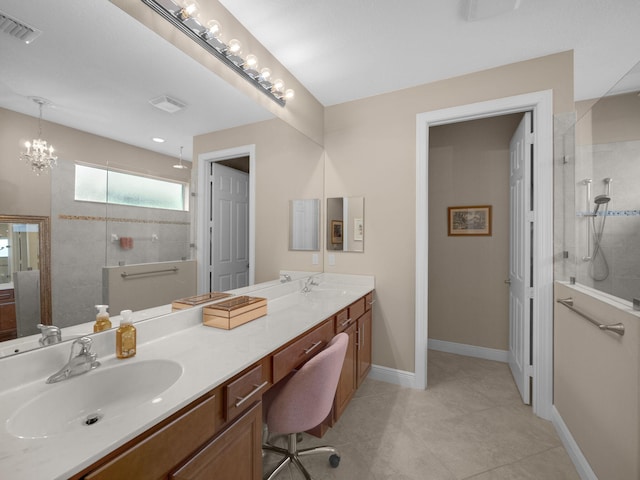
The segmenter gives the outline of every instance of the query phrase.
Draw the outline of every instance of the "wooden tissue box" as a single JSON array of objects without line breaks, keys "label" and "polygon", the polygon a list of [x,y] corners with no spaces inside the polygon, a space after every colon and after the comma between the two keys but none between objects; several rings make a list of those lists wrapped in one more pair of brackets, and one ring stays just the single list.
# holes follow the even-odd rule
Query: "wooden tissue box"
[{"label": "wooden tissue box", "polygon": [[264,298],[244,296],[240,296],[231,298],[215,304],[203,307],[203,324],[208,326],[225,329],[229,330],[267,314],[267,300]]},{"label": "wooden tissue box", "polygon": [[176,300],[172,302],[172,311],[176,311],[185,309],[225,298],[231,297],[232,295],[227,293],[217,292],[212,292],[204,294],[185,298]]}]

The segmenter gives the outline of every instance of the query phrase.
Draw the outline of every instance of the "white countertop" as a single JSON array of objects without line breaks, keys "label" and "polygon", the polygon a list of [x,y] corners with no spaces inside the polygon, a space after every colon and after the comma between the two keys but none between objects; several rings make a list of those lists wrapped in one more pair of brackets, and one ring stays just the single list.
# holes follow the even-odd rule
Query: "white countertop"
[{"label": "white countertop", "polygon": [[[302,280],[280,284],[272,282],[255,286],[251,293],[244,289],[242,293],[268,298],[268,315],[228,331],[201,325],[201,308],[188,309],[137,323],[138,337],[137,355],[133,359],[121,360],[114,357],[114,330],[93,335],[93,351],[97,352],[101,366],[91,372],[51,385],[45,383],[46,378],[65,364],[68,359],[70,343],[64,343],[0,359],[0,416],[3,426],[0,432],[0,478],[34,480],[41,479],[66,478],[80,471],[254,363],[374,289],[374,278],[369,276],[318,274],[319,286],[315,286],[310,294],[300,294]],[[93,426],[72,426],[64,433],[45,438],[18,438],[7,431],[7,422],[18,409],[39,395],[114,366],[146,361],[153,359],[169,359],[179,363],[183,370],[181,377],[157,398],[111,418],[107,416]],[[50,405],[50,415],[55,415],[56,405]]]}]

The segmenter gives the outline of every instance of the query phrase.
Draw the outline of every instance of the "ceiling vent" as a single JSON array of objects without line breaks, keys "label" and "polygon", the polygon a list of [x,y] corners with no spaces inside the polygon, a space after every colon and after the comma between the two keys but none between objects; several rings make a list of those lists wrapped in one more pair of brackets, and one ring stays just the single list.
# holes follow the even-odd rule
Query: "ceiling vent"
[{"label": "ceiling vent", "polygon": [[32,42],[43,33],[41,31],[21,21],[11,17],[0,11],[0,32],[4,33],[23,41],[28,44]]},{"label": "ceiling vent", "polygon": [[155,107],[166,112],[170,113],[174,113],[183,109],[187,106],[183,103],[175,99],[165,95],[151,99],[149,102]]},{"label": "ceiling vent", "polygon": [[486,19],[502,15],[518,9],[522,0],[468,0],[462,2],[463,16],[468,22],[472,22]]}]

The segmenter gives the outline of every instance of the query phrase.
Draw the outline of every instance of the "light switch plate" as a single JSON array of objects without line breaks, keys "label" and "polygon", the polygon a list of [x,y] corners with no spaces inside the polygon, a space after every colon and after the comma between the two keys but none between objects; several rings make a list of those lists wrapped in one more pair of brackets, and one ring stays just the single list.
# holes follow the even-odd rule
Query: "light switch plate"
[{"label": "light switch plate", "polygon": [[329,254],[328,257],[328,265],[331,266],[335,266],[335,255],[333,254]]},{"label": "light switch plate", "polygon": [[314,265],[318,265],[319,263],[319,258],[317,253],[313,253],[315,254],[312,254],[312,264]]}]

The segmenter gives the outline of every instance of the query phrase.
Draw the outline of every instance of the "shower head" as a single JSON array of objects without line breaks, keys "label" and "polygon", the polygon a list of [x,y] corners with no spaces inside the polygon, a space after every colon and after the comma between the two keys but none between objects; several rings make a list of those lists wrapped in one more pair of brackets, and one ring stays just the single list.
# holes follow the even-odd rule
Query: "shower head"
[{"label": "shower head", "polygon": [[600,207],[600,205],[607,204],[609,203],[611,199],[608,195],[602,194],[601,195],[597,195],[594,199],[595,207],[594,211],[592,215],[596,216],[598,211]]}]

